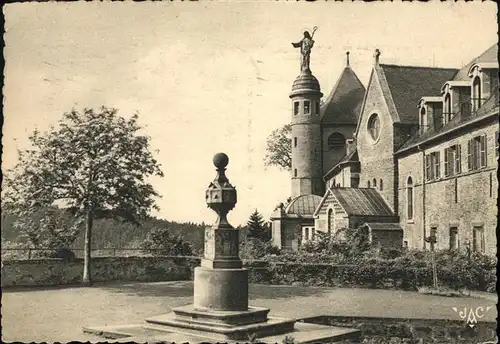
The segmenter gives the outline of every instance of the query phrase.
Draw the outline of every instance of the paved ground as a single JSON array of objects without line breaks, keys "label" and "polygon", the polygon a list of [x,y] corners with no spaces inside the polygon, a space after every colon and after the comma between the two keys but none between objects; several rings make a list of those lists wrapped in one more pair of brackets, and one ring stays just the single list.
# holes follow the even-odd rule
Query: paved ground
[{"label": "paved ground", "polygon": [[[75,340],[82,341],[95,341],[103,339],[83,334],[81,330],[82,326],[142,323],[144,318],[169,312],[171,308],[192,302],[192,282],[163,282],[159,283],[116,283],[98,284],[90,288],[79,287],[65,288],[26,288],[4,289],[2,297],[2,341],[36,342],[51,341],[67,342]],[[478,298],[451,298],[400,291],[363,289],[331,288],[319,288],[288,286],[251,285],[250,290],[251,305],[271,308],[271,315],[297,318],[319,315],[371,316],[426,318],[445,319],[459,319],[452,307],[493,307],[485,316],[484,320],[496,321],[496,299]]]}]

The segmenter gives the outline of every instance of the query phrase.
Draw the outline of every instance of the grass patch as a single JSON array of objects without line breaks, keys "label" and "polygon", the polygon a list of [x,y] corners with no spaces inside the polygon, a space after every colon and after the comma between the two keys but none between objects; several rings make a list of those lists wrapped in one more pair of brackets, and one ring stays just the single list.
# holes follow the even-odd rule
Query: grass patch
[{"label": "grass patch", "polygon": [[418,289],[418,293],[429,295],[434,295],[448,297],[456,297],[471,296],[467,294],[467,293],[463,291],[459,291],[448,288],[449,287],[440,286],[436,288],[432,287],[431,287],[424,286],[416,288]]}]

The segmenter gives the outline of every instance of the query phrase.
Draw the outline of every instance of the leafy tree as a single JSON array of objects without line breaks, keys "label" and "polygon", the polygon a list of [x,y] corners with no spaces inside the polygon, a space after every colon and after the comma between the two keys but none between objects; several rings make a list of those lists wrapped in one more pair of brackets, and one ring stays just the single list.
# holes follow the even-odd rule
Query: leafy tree
[{"label": "leafy tree", "polygon": [[193,249],[190,243],[184,241],[180,235],[172,233],[171,229],[165,228],[157,228],[152,229],[147,235],[147,237],[141,245],[143,252],[155,255],[178,256],[193,256]]},{"label": "leafy tree", "polygon": [[250,215],[249,221],[248,219],[247,225],[248,231],[247,238],[253,238],[258,239],[263,241],[267,241],[271,238],[269,226],[265,222],[262,215],[256,210]]},{"label": "leafy tree", "polygon": [[117,218],[136,224],[149,213],[152,208],[157,208],[154,199],[158,195],[146,178],[153,175],[163,176],[159,165],[149,150],[150,137],[139,134],[138,115],[134,115],[128,120],[117,115],[118,110],[101,106],[100,110],[84,109],[82,113],[75,110],[64,113],[57,128],[51,127],[48,132],[41,135],[37,129],[29,138],[33,148],[19,152],[19,161],[8,173],[5,183],[5,199],[15,213],[23,217],[44,208],[57,204],[72,211],[77,216],[86,220],[83,283],[91,284],[90,257],[93,223],[96,218]]},{"label": "leafy tree", "polygon": [[25,242],[31,248],[42,250],[42,256],[48,256],[56,258],[75,257],[70,248],[77,238],[79,234],[82,223],[81,219],[75,218],[65,210],[54,207],[50,207],[47,209],[43,209],[36,213],[20,218],[14,223],[14,227],[21,233],[20,240]]},{"label": "leafy tree", "polygon": [[281,128],[275,130],[268,136],[266,144],[266,153],[264,161],[266,166],[276,166],[285,170],[290,171],[292,166],[291,161],[292,160],[291,155],[292,144],[291,133],[291,125],[287,124]]}]

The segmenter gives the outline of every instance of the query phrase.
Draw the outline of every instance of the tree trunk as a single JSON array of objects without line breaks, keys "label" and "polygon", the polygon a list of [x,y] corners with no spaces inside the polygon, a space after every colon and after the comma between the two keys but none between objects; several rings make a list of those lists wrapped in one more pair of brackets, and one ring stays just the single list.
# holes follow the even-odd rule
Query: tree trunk
[{"label": "tree trunk", "polygon": [[93,218],[92,211],[89,209],[87,212],[87,216],[85,236],[84,257],[83,284],[89,286],[92,284],[91,273],[91,238],[93,222]]}]

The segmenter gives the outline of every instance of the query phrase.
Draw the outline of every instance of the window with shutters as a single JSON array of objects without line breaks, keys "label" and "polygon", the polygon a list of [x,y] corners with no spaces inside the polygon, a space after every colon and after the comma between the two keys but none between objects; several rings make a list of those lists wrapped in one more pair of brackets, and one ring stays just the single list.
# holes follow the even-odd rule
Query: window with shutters
[{"label": "window with shutters", "polygon": [[461,173],[461,145],[453,145],[453,146],[446,148],[444,152],[444,162],[445,176],[447,177],[452,176],[456,174]]},{"label": "window with shutters", "polygon": [[432,152],[425,157],[426,181],[427,180],[432,180],[440,178],[440,152]]},{"label": "window with shutters", "polygon": [[469,140],[468,145],[468,170],[471,171],[486,167],[487,165],[487,156],[486,152],[487,140],[487,135],[481,135]]},{"label": "window with shutters", "polygon": [[485,247],[484,228],[481,226],[476,226],[474,227],[473,228],[473,244],[472,242],[473,250],[476,252],[484,253],[485,251]]}]

